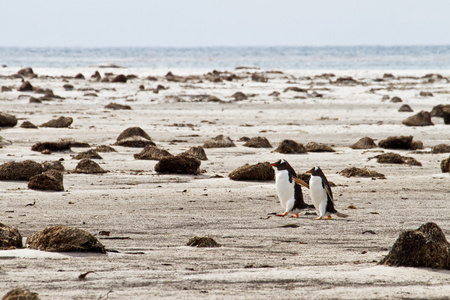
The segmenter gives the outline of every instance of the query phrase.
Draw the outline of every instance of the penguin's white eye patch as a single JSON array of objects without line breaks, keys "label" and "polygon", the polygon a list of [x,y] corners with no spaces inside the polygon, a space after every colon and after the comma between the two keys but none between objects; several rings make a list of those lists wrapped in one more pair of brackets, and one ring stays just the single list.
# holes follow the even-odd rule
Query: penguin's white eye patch
[{"label": "penguin's white eye patch", "polygon": [[316,172],[318,169],[317,165],[314,169],[315,169]]},{"label": "penguin's white eye patch", "polygon": [[286,162],[284,159],[281,159],[280,163],[282,164]]}]

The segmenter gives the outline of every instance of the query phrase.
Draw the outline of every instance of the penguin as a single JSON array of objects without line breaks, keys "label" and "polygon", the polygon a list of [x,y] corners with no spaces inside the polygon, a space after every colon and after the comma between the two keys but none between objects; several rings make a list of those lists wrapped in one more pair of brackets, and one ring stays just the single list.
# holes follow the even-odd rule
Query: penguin
[{"label": "penguin", "polygon": [[315,208],[319,213],[319,217],[315,218],[315,220],[319,220],[324,218],[328,219],[332,218],[331,214],[335,214],[340,217],[346,218],[348,215],[339,212],[335,209],[333,200],[334,201],[331,189],[328,181],[320,167],[316,166],[310,170],[305,173],[311,173],[311,177],[309,182],[311,198]]},{"label": "penguin", "polygon": [[302,190],[300,185],[296,184],[296,182],[308,188],[309,188],[308,184],[297,177],[297,181],[294,181],[296,174],[294,170],[286,160],[280,158],[277,162],[270,164],[275,170],[276,190],[281,206],[284,210],[284,213],[276,214],[278,216],[285,216],[292,211],[293,215],[290,217],[298,217],[300,210],[308,208],[314,208],[314,205],[309,205],[304,202],[303,197]]}]

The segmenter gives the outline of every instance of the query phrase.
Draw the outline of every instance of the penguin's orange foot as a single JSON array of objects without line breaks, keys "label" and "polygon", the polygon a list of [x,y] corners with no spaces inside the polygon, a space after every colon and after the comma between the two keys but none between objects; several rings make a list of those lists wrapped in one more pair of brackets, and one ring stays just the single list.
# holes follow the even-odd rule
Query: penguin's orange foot
[{"label": "penguin's orange foot", "polygon": [[293,218],[298,218],[299,216],[298,212],[297,214],[294,214],[289,217]]},{"label": "penguin's orange foot", "polygon": [[287,212],[285,212],[281,214],[276,214],[276,216],[284,217],[285,216],[289,213]]},{"label": "penguin's orange foot", "polygon": [[325,218],[328,219],[332,219],[332,217],[333,216],[329,215]]},{"label": "penguin's orange foot", "polygon": [[322,218],[322,216],[321,216],[314,218],[314,220],[321,220]]}]

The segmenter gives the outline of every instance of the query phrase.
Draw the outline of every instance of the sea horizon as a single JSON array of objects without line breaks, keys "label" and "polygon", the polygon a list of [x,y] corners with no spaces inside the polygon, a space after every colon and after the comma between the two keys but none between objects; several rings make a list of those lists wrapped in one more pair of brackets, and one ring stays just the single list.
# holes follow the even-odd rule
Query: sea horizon
[{"label": "sea horizon", "polygon": [[101,64],[113,64],[128,68],[167,68],[190,69],[233,69],[240,66],[247,66],[265,69],[324,70],[355,70],[366,69],[370,70],[385,69],[409,70],[414,69],[434,69],[441,70],[450,69],[450,45],[402,45],[396,46],[374,45],[363,45],[359,46],[223,46],[171,47],[159,46],[145,47],[141,46],[135,47],[19,47],[10,46],[0,47],[0,65],[10,67],[45,67],[66,68],[95,66]]}]

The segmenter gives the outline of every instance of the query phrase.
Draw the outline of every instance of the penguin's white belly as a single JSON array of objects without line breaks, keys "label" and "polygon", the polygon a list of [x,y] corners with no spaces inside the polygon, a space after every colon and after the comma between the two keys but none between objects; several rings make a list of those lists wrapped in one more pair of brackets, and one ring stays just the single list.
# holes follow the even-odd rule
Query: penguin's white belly
[{"label": "penguin's white belly", "polygon": [[326,191],[322,186],[322,179],[318,176],[311,176],[310,182],[309,183],[310,189],[311,199],[315,208],[319,211],[319,208],[321,203],[327,203],[327,195]]},{"label": "penguin's white belly", "polygon": [[276,173],[276,189],[280,202],[281,207],[286,210],[286,204],[288,200],[294,197],[294,185],[295,183],[292,179],[292,182],[289,182],[289,175],[287,171],[281,171]]}]

